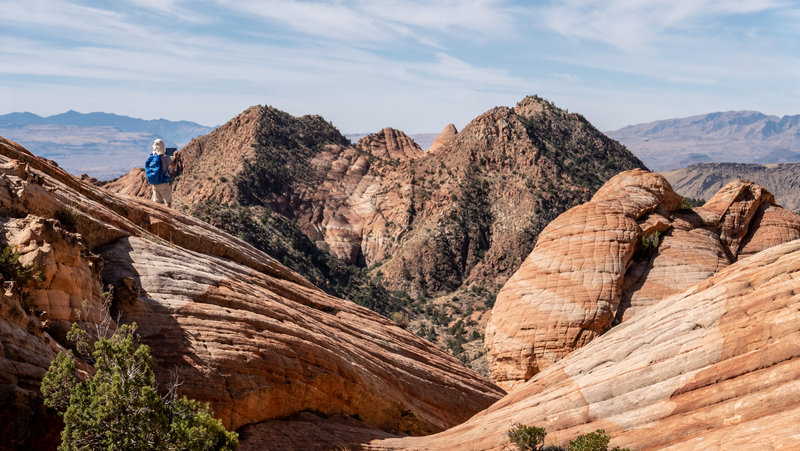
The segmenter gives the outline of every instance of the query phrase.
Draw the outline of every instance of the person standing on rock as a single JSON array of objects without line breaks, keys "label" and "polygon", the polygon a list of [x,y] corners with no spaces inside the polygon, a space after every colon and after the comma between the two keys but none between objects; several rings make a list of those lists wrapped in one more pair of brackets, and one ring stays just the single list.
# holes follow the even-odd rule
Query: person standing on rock
[{"label": "person standing on rock", "polygon": [[153,201],[157,203],[163,203],[170,207],[172,202],[171,182],[170,177],[175,168],[175,163],[170,156],[166,155],[166,151],[164,143],[161,139],[156,139],[152,146],[152,152],[145,165],[145,174],[148,182],[152,185]]}]

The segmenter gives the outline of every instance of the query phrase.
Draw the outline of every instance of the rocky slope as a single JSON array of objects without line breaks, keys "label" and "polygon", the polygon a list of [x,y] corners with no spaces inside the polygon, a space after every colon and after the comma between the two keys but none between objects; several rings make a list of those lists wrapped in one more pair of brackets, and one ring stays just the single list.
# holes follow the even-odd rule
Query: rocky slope
[{"label": "rocky slope", "polygon": [[775,195],[776,202],[783,207],[796,212],[800,212],[800,163],[789,163],[764,165],[735,163],[703,163],[661,173],[677,192],[685,196],[697,199],[708,199],[728,182],[738,179],[746,179],[763,186]]},{"label": "rocky slope", "polygon": [[796,422],[800,414],[800,349],[796,345],[800,337],[800,239],[776,246],[731,264],[709,279],[696,283],[644,310],[539,373],[498,402],[461,425],[434,436],[419,438],[372,440],[367,449],[509,449],[506,432],[514,422],[544,427],[548,431],[547,442],[561,444],[581,433],[603,429],[612,437],[611,444],[637,450],[664,449],[797,449],[800,445]]},{"label": "rocky slope", "polygon": [[[317,245],[310,253],[328,252],[348,264],[368,268],[368,277],[388,293],[375,308],[412,317],[412,328],[468,360],[481,355],[481,332],[496,293],[529,252],[542,228],[562,211],[588,199],[596,189],[617,172],[643,165],[630,152],[592,127],[582,116],[568,113],[539,98],[527,97],[513,108],[499,107],[488,111],[459,131],[447,126],[431,151],[425,153],[401,132],[389,128],[363,138],[353,147],[330,125],[317,116],[294,117],[269,107],[252,107],[230,122],[182,149],[183,171],[175,185],[176,204],[225,228],[224,212],[217,206],[207,207],[209,202],[220,202],[224,208],[244,208],[268,230],[286,228],[273,222],[283,217]],[[140,182],[123,180],[108,187],[119,191]],[[358,296],[357,291],[332,291],[343,296]],[[316,265],[298,261],[297,268]]]},{"label": "rocky slope", "polygon": [[609,136],[623,143],[652,169],[659,171],[676,169],[697,163],[726,162],[749,163],[780,163],[800,161],[800,115],[779,117],[766,115],[755,111],[728,111],[634,125],[608,132]]},{"label": "rocky slope", "polygon": [[0,301],[0,426],[3,446],[47,449],[54,446],[60,424],[43,410],[37,390],[51,358],[67,345],[63,333],[73,322],[96,323],[102,318],[104,286],[114,286],[113,311],[120,313],[120,322],[137,322],[143,341],[151,348],[159,381],[165,382],[173,370],[184,382],[179,391],[208,403],[226,426],[233,429],[281,419],[309,410],[325,416],[344,416],[366,428],[381,430],[383,435],[431,433],[458,424],[499,398],[503,391],[464,367],[458,360],[364,307],[324,294],[307,280],[251,246],[197,219],[138,198],[118,195],[79,180],[33,155],[14,143],[0,138],[0,222],[3,242],[19,253],[22,266],[37,265],[42,281],[22,280],[18,274],[3,272],[5,290]]},{"label": "rocky slope", "polygon": [[619,174],[606,183],[589,202],[570,209],[548,225],[541,234],[534,250],[500,292],[487,326],[486,345],[490,374],[497,383],[510,390],[620,323],[659,301],[711,276],[740,258],[784,242],[800,238],[800,216],[776,206],[772,195],[760,186],[741,181],[731,182],[700,208],[681,208],[681,199],[662,176],[638,169]]}]

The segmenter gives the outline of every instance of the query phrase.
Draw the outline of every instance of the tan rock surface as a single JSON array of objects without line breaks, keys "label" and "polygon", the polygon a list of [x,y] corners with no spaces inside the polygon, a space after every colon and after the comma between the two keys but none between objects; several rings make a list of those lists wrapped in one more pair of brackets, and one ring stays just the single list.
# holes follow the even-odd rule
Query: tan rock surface
[{"label": "tan rock surface", "polygon": [[118,178],[107,182],[91,182],[99,186],[102,186],[116,193],[134,197],[152,198],[152,190],[151,185],[147,182],[143,168],[132,168],[130,172]]},{"label": "tan rock surface", "polygon": [[800,350],[796,344],[800,338],[800,241],[796,240],[767,249],[722,269],[718,274],[656,304],[534,376],[531,380],[465,423],[437,435],[421,438],[373,440],[368,449],[505,449],[509,446],[505,432],[516,422],[544,427],[548,432],[548,442],[562,444],[580,434],[602,428],[613,438],[610,444],[635,449],[792,449],[800,447],[797,424],[800,407]]},{"label": "tan rock surface", "polygon": [[659,207],[671,210],[680,205],[680,200],[663,177],[641,170],[633,170],[617,175],[604,185],[589,202],[573,208],[549,224],[540,235],[534,250],[499,293],[487,327],[485,340],[490,373],[495,381],[508,390],[590,341],[610,328],[622,297],[622,280],[643,233],[636,220]]},{"label": "tan rock surface", "polygon": [[535,249],[500,292],[487,325],[485,341],[490,374],[497,383],[510,390],[620,322],[628,320],[655,303],[709,277],[738,259],[743,243],[755,252],[800,237],[797,215],[773,205],[774,199],[763,187],[738,180],[727,185],[704,206],[693,210],[680,208],[680,199],[662,176],[638,170],[621,173],[607,182],[589,202],[567,211],[547,226],[540,236]]},{"label": "tan rock surface", "polygon": [[442,131],[436,138],[428,150],[428,152],[433,153],[446,146],[453,140],[458,132],[454,124],[450,123]]},{"label": "tan rock surface", "polygon": [[[144,342],[150,346],[159,380],[163,382],[174,368],[184,381],[180,390],[188,396],[210,402],[216,415],[233,428],[312,410],[327,415],[355,415],[369,427],[401,432],[428,433],[455,425],[499,398],[503,391],[463,366],[458,360],[371,311],[321,292],[300,276],[245,243],[198,220],[146,200],[118,195],[79,180],[35,157],[13,143],[0,138],[0,213],[3,237],[22,254],[21,260],[40,264],[45,281],[23,302],[19,296],[4,296],[0,305],[0,392],[10,396],[0,399],[0,418],[19,417],[13,424],[40,423],[35,416],[42,410],[37,390],[50,360],[61,347],[63,327],[78,319],[73,309],[85,298],[95,307],[102,303],[102,282],[116,285],[114,309],[122,312],[122,322],[137,321]],[[33,447],[54,434],[46,427],[19,442]],[[43,321],[43,309],[53,318]]]}]

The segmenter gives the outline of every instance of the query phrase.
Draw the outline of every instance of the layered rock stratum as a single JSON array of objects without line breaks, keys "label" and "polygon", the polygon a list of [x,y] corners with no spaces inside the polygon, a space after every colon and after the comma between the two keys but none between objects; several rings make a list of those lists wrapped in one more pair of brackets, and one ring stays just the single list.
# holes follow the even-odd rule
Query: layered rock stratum
[{"label": "layered rock stratum", "polygon": [[617,325],[626,321],[664,299],[712,276],[730,264],[775,245],[800,238],[800,216],[774,205],[774,197],[762,187],[746,181],[734,181],[724,187],[702,207],[687,209],[663,176],[641,170],[622,172],[605,184],[590,201],[567,211],[548,225],[540,235],[536,247],[500,292],[487,326],[485,342],[491,377],[509,391]]},{"label": "layered rock stratum", "polygon": [[0,213],[3,242],[19,253],[22,265],[36,265],[43,277],[30,288],[8,279],[0,304],[0,412],[2,441],[9,447],[48,449],[58,442],[59,421],[44,410],[37,390],[51,359],[66,347],[65,332],[75,321],[89,326],[103,319],[104,289],[113,286],[114,297],[111,309],[122,323],[137,322],[143,342],[151,349],[160,383],[176,374],[183,381],[179,392],[208,403],[227,428],[236,429],[310,412],[326,416],[341,416],[364,427],[381,430],[383,435],[432,433],[459,424],[500,397],[503,391],[465,367],[458,360],[366,308],[323,293],[309,281],[248,244],[194,218],[141,198],[119,195],[77,179],[13,143],[0,138]]},{"label": "layered rock stratum", "polygon": [[697,199],[710,199],[718,190],[731,181],[739,179],[746,179],[763,186],[775,195],[776,203],[789,210],[800,212],[800,163],[766,164],[768,165],[736,163],[703,163],[661,173],[679,194]]},{"label": "layered rock stratum", "polygon": [[612,438],[611,445],[639,450],[734,449],[798,449],[797,420],[800,416],[800,313],[800,239],[770,248],[727,266],[714,275],[656,303],[542,371],[496,403],[463,424],[436,435],[422,438],[374,439],[367,449],[470,449],[493,450],[510,449],[506,432],[514,422],[544,427],[548,432],[546,443],[563,444],[577,435],[603,428]]}]

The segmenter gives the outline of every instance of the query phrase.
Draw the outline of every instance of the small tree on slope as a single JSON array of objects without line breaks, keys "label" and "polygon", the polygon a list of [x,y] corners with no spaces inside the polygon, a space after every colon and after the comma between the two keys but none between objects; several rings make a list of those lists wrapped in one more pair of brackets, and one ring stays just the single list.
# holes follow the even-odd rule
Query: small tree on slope
[{"label": "small tree on slope", "polygon": [[[81,381],[77,376],[77,367],[72,351],[61,353],[53,360],[42,383],[41,389],[46,405],[55,409],[65,421],[60,450],[89,449],[150,450],[195,449],[200,450],[235,449],[239,446],[237,433],[228,431],[210,413],[208,405],[182,397],[171,397],[165,400],[158,395],[149,349],[146,345],[137,344],[134,324],[120,326],[109,339],[101,337],[94,342],[91,358],[97,373]],[[90,349],[87,334],[74,325],[68,337],[78,342],[78,349]]]}]

